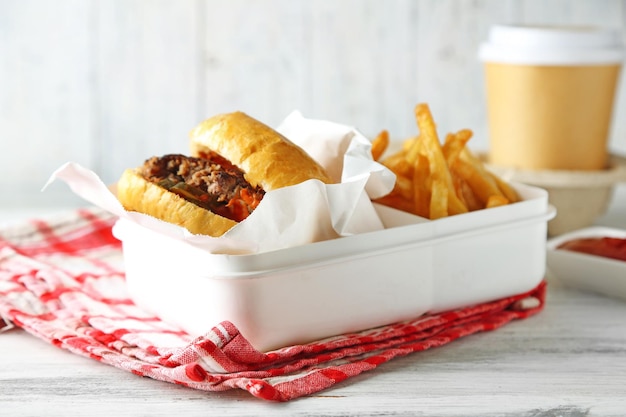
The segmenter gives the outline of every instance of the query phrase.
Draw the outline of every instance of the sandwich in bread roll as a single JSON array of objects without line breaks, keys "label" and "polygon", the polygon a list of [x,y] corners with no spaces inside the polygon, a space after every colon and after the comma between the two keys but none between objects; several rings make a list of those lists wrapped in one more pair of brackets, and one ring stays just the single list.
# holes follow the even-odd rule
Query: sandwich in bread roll
[{"label": "sandwich in bread roll", "polygon": [[265,192],[314,179],[327,183],[331,181],[324,169],[302,149],[268,126],[241,112],[213,116],[203,122],[190,133],[191,156],[172,154],[149,158],[139,168],[125,170],[117,185],[118,198],[126,210],[141,212],[188,229],[192,233],[218,237],[243,220],[255,209],[264,196]]}]

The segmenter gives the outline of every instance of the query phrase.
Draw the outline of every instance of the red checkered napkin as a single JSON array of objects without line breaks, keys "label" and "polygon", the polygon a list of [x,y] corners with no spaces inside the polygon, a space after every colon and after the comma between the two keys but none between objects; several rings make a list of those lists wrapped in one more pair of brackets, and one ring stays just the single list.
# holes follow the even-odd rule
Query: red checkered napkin
[{"label": "red checkered napkin", "polygon": [[352,334],[343,335],[304,345],[292,346],[266,353],[255,350],[232,323],[218,323],[203,336],[195,338],[136,307],[129,298],[126,290],[120,242],[112,236],[111,228],[115,220],[110,214],[95,208],[78,210],[46,220],[35,220],[0,230],[0,314],[5,322],[14,324],[54,345],[140,375],[208,391],[218,391],[239,388],[265,400],[283,401],[320,391],[399,356],[443,345],[461,337],[497,328],[515,319],[523,319],[541,310],[544,302],[545,283],[530,292],[492,302],[440,314],[427,315],[408,321]]}]

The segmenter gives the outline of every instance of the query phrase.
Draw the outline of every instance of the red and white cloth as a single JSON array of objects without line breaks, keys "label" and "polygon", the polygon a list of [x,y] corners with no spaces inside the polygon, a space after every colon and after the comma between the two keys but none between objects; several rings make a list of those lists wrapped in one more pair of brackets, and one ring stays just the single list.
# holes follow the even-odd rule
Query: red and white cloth
[{"label": "red and white cloth", "polygon": [[123,261],[120,242],[110,233],[115,217],[99,209],[87,208],[44,220],[33,220],[0,230],[0,329],[9,322],[56,346],[139,375],[207,391],[222,391],[239,387],[264,400],[284,401],[317,392],[397,357],[443,345],[456,339],[482,331],[493,330],[513,320],[527,318],[543,309],[545,293],[544,282],[531,292],[459,310],[419,317],[413,320],[352,334],[347,334],[304,345],[291,346],[265,353],[255,350],[231,322],[218,323],[203,336],[195,338],[136,307],[129,298],[125,287]]}]

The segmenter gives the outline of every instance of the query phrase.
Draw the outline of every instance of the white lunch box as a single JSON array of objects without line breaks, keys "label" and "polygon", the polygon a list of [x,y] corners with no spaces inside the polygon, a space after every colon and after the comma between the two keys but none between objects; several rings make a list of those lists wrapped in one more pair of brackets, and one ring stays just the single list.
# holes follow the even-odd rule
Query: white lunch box
[{"label": "white lunch box", "polygon": [[547,223],[556,213],[548,204],[547,193],[539,188],[514,184],[524,201],[513,204],[430,221],[383,206],[375,206],[387,228],[383,230],[264,253],[243,255],[211,254],[188,243],[166,236],[124,219],[115,224],[114,233],[123,243],[127,284],[132,298],[138,305],[194,335],[204,334],[224,320],[232,322],[257,349],[264,351],[415,318],[425,313],[442,311],[472,305],[531,290],[541,282],[545,275]]}]

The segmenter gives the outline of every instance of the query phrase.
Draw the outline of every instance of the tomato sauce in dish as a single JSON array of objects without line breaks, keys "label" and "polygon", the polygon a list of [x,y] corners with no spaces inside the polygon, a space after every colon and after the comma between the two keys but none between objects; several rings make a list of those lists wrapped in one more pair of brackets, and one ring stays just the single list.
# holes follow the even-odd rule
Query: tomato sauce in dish
[{"label": "tomato sauce in dish", "polygon": [[606,237],[596,237],[592,238],[583,238],[575,239],[565,242],[558,246],[558,249],[566,250],[614,259],[624,261],[626,261],[626,238]]}]

